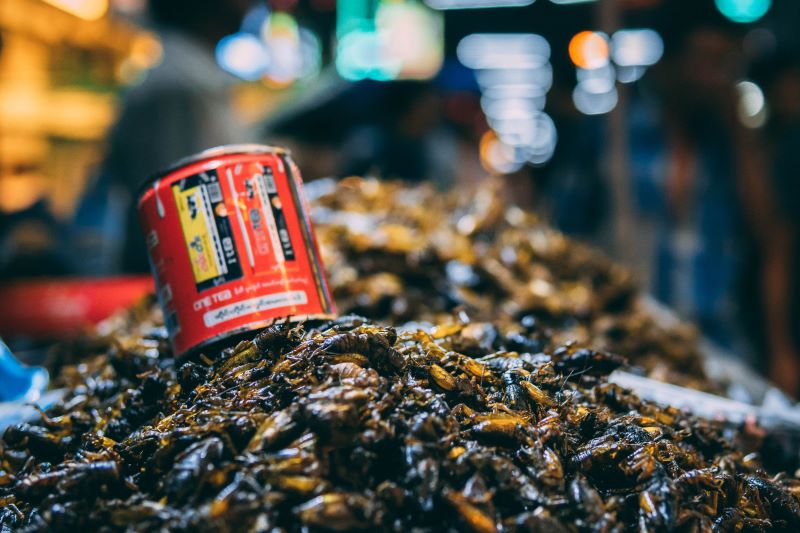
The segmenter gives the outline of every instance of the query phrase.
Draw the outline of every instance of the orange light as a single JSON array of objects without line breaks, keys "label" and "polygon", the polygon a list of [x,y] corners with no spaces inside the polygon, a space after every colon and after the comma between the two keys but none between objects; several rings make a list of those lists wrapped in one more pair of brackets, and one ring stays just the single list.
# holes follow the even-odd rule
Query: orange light
[{"label": "orange light", "polygon": [[607,39],[602,35],[596,32],[588,31],[582,31],[574,36],[570,41],[568,49],[570,58],[577,67],[585,69],[595,69],[605,66],[609,60],[609,47]]},{"label": "orange light", "polygon": [[479,144],[479,152],[481,164],[486,171],[492,174],[508,174],[520,169],[522,164],[516,161],[514,157],[513,149],[502,142],[492,130],[488,130],[481,138]]},{"label": "orange light", "polygon": [[149,32],[142,32],[134,38],[131,44],[129,56],[131,63],[135,66],[141,69],[145,69],[152,68],[160,62],[163,54],[163,49],[161,44],[157,37]]},{"label": "orange light", "polygon": [[103,17],[108,10],[108,0],[44,0],[45,2],[73,15],[82,19],[90,21],[97,20]]}]

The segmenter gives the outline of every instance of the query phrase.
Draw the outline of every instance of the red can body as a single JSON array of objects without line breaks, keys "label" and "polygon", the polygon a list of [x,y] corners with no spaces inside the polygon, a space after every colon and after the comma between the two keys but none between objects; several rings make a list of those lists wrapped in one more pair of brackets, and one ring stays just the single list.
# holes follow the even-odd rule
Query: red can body
[{"label": "red can body", "polygon": [[152,178],[139,194],[138,205],[159,300],[175,354],[183,355],[237,335],[265,327],[278,320],[297,320],[334,317],[335,311],[303,192],[301,175],[286,150],[258,145],[238,145],[212,149],[179,162],[170,169]]}]

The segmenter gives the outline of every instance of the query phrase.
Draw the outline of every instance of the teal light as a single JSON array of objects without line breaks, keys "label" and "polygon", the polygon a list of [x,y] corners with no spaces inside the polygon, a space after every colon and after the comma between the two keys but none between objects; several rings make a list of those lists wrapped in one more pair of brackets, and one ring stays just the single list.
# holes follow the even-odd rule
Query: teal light
[{"label": "teal light", "polygon": [[715,0],[716,6],[722,14],[734,22],[743,23],[750,23],[759,19],[765,15],[771,6],[772,0]]},{"label": "teal light", "polygon": [[375,25],[375,14],[381,0],[337,0],[337,22],[336,31],[337,39],[336,68],[340,75],[346,79],[353,81],[368,78],[380,80],[392,79],[391,73],[385,71],[380,61],[380,45]]},{"label": "teal light", "polygon": [[352,81],[363,79],[371,79],[381,81],[388,81],[396,78],[398,69],[386,64],[382,60],[380,53],[381,45],[376,31],[366,31],[354,30],[344,35],[337,44],[336,67],[341,76]]}]

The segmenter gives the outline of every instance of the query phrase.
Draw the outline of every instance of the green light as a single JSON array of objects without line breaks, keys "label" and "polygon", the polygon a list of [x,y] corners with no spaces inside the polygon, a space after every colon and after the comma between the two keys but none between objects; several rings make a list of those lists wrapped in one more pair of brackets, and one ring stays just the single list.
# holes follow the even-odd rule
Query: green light
[{"label": "green light", "polygon": [[374,31],[374,19],[376,10],[380,0],[338,0],[336,11],[337,18],[336,33],[338,39],[353,31],[360,31],[365,32]]},{"label": "green light", "polygon": [[716,6],[722,14],[734,22],[743,23],[750,23],[759,19],[765,15],[771,6],[772,0],[715,0]]},{"label": "green light", "polygon": [[443,21],[442,16],[416,0],[337,0],[337,18],[336,69],[342,77],[349,80],[370,79],[384,81],[399,79],[430,79],[441,69],[444,54]]}]

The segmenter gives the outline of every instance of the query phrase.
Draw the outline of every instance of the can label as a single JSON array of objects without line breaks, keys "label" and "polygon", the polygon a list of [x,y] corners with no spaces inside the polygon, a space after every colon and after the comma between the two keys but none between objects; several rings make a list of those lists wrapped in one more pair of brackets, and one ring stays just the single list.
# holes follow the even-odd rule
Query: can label
[{"label": "can label", "polygon": [[152,270],[156,279],[159,300],[175,353],[179,355],[234,334],[265,327],[277,319],[301,319],[333,316],[335,311],[323,270],[298,170],[288,156],[278,151],[259,150],[255,154],[232,149],[216,149],[214,157],[201,157],[155,180],[140,196],[138,206],[147,241]]},{"label": "can label", "polygon": [[179,217],[198,292],[242,277],[242,271],[233,241],[234,237],[231,224],[225,208],[220,185],[214,170],[180,180],[172,188]]}]

